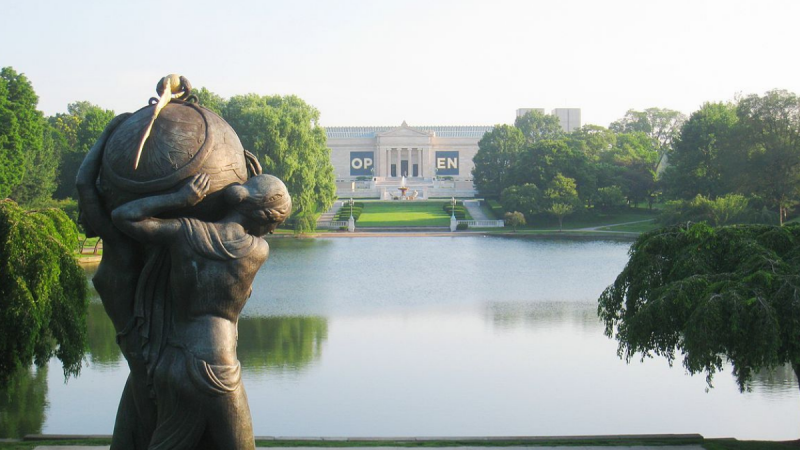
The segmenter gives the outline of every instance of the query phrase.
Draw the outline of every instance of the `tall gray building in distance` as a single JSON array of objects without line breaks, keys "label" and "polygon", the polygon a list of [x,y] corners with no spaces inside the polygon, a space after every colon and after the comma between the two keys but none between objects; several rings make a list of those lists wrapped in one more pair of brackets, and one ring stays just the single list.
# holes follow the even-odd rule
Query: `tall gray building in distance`
[{"label": "tall gray building in distance", "polygon": [[[478,150],[478,143],[485,133],[492,131],[493,126],[410,126],[405,121],[399,126],[370,126],[326,127],[327,141],[336,175],[337,195],[342,198],[378,198],[388,200],[397,196],[402,182],[408,188],[407,192],[417,199],[461,197],[474,197],[476,193],[472,179],[473,159]],[[558,117],[562,127],[567,133],[581,127],[581,110],[577,108],[558,108],[551,111],[551,115]],[[545,109],[522,108],[517,110],[517,118],[532,110],[545,114]]]},{"label": "tall gray building in distance", "polygon": [[[581,127],[581,108],[557,108],[550,111],[550,115],[555,116],[559,119],[562,129],[566,132],[571,132]],[[519,117],[530,111],[536,111],[542,114],[546,114],[544,108],[521,108],[516,110],[516,116]]]}]

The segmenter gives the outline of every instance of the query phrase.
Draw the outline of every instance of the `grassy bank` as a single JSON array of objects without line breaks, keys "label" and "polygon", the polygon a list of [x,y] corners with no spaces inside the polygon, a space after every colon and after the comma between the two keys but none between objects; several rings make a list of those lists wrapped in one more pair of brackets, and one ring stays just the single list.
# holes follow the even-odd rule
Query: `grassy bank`
[{"label": "grassy bank", "polygon": [[[639,232],[658,227],[653,220],[657,217],[657,212],[638,208],[630,208],[616,212],[588,214],[581,217],[565,216],[563,223],[563,228],[565,231],[586,228],[610,227],[602,231],[634,231]],[[559,230],[557,219],[553,218],[550,220],[538,221],[534,221],[518,229],[553,230]],[[639,222],[634,229],[618,229],[616,228],[632,222]]]}]

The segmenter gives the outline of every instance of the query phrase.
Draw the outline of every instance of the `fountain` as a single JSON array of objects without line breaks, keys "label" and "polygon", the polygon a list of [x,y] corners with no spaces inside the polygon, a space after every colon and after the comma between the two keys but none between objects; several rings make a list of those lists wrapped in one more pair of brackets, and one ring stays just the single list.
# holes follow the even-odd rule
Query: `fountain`
[{"label": "fountain", "polygon": [[406,185],[406,180],[405,176],[402,176],[401,180],[401,184],[399,188],[398,188],[401,192],[401,199],[407,199],[406,194],[409,188]]}]

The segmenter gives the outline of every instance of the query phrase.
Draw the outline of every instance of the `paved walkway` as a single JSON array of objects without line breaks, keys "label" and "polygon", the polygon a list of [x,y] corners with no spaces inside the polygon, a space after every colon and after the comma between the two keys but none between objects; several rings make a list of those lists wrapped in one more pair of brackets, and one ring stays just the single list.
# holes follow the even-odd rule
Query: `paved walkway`
[{"label": "paved walkway", "polygon": [[484,213],[481,209],[479,205],[479,201],[475,200],[472,201],[466,200],[463,203],[473,220],[490,220]]},{"label": "paved walkway", "polygon": [[656,219],[647,219],[643,220],[621,223],[611,224],[607,224],[593,227],[589,227],[571,230],[569,231],[589,231],[610,232],[617,232],[619,231],[605,230],[600,229],[605,228],[627,225],[650,222],[654,221]]}]

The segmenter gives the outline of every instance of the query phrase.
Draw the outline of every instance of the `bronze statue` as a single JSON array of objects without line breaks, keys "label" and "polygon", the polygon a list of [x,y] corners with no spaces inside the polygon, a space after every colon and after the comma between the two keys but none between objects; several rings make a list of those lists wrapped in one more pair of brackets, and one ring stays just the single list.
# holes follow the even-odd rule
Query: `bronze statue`
[{"label": "bronze statue", "polygon": [[108,137],[131,114],[123,114],[112,120],[84,159],[77,176],[77,187],[81,211],[81,220],[88,235],[98,235],[103,241],[103,257],[93,279],[94,286],[100,295],[105,309],[117,332],[117,342],[128,363],[130,371],[122,396],[116,418],[112,444],[115,449],[142,449],[147,448],[157,420],[156,405],[148,390],[146,365],[141,353],[140,336],[135,330],[136,324],[134,301],[141,269],[144,264],[144,248],[115,227],[96,186],[103,159],[103,153]]},{"label": "bronze statue", "polygon": [[[120,401],[111,449],[135,449],[254,448],[252,425],[236,352],[238,316],[251,292],[253,279],[270,252],[262,237],[286,219],[291,210],[291,200],[284,184],[278,178],[263,174],[255,158],[244,150],[230,127],[214,113],[191,103],[190,84],[182,77],[179,91],[161,79],[161,108],[150,107],[114,118],[87,156],[77,178],[84,227],[104,239],[104,257],[93,281],[118,332],[118,342],[132,370]],[[163,102],[163,96],[181,95],[178,99]],[[142,164],[135,168],[133,163],[140,155]],[[153,127],[150,137],[140,138]]]}]

